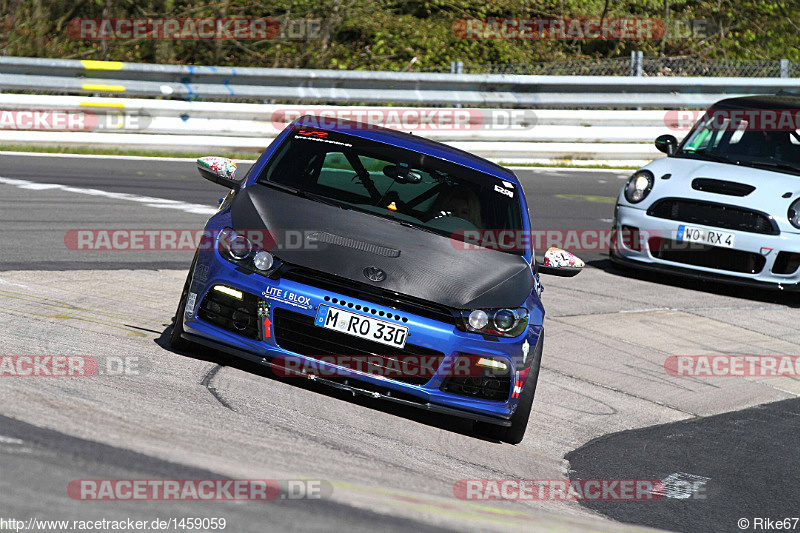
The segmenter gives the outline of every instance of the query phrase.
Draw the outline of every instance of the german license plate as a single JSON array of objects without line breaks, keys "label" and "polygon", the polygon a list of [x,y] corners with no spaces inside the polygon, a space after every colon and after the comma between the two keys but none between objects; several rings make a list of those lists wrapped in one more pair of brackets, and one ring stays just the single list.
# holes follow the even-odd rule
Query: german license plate
[{"label": "german license plate", "polygon": [[677,232],[677,236],[676,240],[679,242],[689,242],[700,243],[720,247],[733,248],[735,241],[735,234],[721,231],[707,229],[684,225],[680,225]]},{"label": "german license plate", "polygon": [[324,305],[320,305],[315,321],[315,325],[364,339],[399,348],[404,348],[409,328],[389,322],[364,315]]}]

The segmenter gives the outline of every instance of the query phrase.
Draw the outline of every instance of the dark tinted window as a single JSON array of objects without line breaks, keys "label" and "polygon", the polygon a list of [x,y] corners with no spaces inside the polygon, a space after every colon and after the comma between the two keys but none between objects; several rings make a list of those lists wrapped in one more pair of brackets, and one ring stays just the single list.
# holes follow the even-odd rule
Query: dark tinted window
[{"label": "dark tinted window", "polygon": [[340,133],[298,128],[284,142],[259,175],[258,182],[266,184],[274,183],[351,208],[412,224],[446,235],[463,230],[486,229],[522,229],[522,221],[518,189],[515,185],[487,174],[418,153]]}]

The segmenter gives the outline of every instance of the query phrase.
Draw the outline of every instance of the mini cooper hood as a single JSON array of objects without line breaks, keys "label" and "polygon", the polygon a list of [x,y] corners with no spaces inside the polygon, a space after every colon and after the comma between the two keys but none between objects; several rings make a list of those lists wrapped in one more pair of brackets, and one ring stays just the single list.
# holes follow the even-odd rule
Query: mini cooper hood
[{"label": "mini cooper hood", "polygon": [[732,164],[685,158],[661,158],[644,167],[653,172],[658,186],[669,183],[661,180],[661,176],[668,173],[672,175],[671,181],[688,183],[690,188],[692,180],[696,178],[706,178],[730,181],[750,185],[756,187],[756,191],[751,196],[756,196],[756,192],[766,193],[773,198],[778,198],[786,192],[800,190],[800,176],[779,171]]},{"label": "mini cooper hood", "polygon": [[[317,250],[299,249],[300,237],[293,239],[295,246],[282,246],[274,252],[279,258],[290,263],[455,308],[496,308],[521,306],[533,289],[533,278],[530,267],[522,257],[497,251],[464,249],[448,238],[357,211],[343,209],[299,197],[261,185],[255,184],[243,189],[236,195],[231,205],[232,228],[240,230],[268,230],[276,236],[278,243],[284,243],[283,235],[304,235],[303,242],[308,245],[308,234],[325,232],[321,242],[312,242]],[[378,282],[369,281],[364,272],[367,267],[376,267],[386,272],[385,280]]]}]

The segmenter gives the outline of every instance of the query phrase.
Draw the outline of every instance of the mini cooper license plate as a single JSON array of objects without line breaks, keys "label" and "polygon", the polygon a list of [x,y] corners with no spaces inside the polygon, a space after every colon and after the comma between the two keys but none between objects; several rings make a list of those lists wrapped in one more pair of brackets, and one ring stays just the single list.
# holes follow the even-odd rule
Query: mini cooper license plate
[{"label": "mini cooper license plate", "polygon": [[692,242],[705,244],[720,247],[733,248],[735,241],[735,234],[731,233],[683,225],[679,225],[676,241],[681,242]]},{"label": "mini cooper license plate", "polygon": [[404,348],[408,331],[407,327],[371,317],[324,305],[320,305],[315,321],[315,325],[364,339],[399,348]]}]

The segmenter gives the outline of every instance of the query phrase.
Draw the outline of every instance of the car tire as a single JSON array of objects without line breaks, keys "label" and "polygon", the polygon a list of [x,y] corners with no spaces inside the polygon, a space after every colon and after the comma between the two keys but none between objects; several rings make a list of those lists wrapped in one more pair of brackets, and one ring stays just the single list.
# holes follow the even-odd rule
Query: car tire
[{"label": "car tire", "polygon": [[542,356],[544,336],[544,330],[541,330],[534,354],[534,359],[531,364],[530,370],[520,397],[518,405],[512,417],[510,426],[502,426],[485,422],[475,421],[473,425],[473,431],[479,435],[495,440],[515,445],[521,442],[526,432],[537,385]]},{"label": "car tire", "polygon": [[196,252],[190,268],[183,288],[174,320],[173,327],[169,339],[170,348],[173,350],[186,351],[193,347],[193,343],[183,338],[184,329],[183,327],[186,303],[191,284],[192,278],[199,252]]}]

